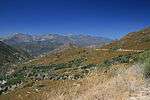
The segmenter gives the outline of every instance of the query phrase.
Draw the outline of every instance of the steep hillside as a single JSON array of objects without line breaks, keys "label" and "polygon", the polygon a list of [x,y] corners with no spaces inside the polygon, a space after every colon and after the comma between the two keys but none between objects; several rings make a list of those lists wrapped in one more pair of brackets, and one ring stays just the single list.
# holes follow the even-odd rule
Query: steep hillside
[{"label": "steep hillside", "polygon": [[150,28],[146,28],[137,32],[133,32],[128,34],[122,38],[118,41],[115,41],[111,43],[110,44],[103,47],[104,48],[108,48],[106,49],[111,48],[115,48],[113,49],[118,48],[126,49],[141,50],[150,49]]},{"label": "steep hillside", "polygon": [[30,57],[29,54],[25,53],[25,52],[20,50],[20,51],[8,45],[7,45],[1,41],[0,42],[0,66],[4,65],[8,64],[6,65],[10,64],[20,62],[24,60],[25,60]]}]

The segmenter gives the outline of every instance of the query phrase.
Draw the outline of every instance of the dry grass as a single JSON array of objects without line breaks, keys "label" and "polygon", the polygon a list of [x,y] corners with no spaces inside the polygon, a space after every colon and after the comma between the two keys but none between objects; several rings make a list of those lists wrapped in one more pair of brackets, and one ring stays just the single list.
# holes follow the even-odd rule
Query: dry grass
[{"label": "dry grass", "polygon": [[[94,72],[92,72],[85,78],[80,80],[70,81],[72,80],[58,81],[50,81],[48,80],[36,82],[32,87],[27,87],[22,89],[18,89],[0,97],[0,100],[12,100],[11,98],[15,98],[13,100],[127,100],[134,95],[143,84],[145,84],[144,79],[143,81],[143,76],[141,68],[140,69],[138,65],[133,65],[134,66],[130,67],[132,65],[121,64],[117,65],[114,65],[109,71],[103,70],[98,70]],[[43,85],[43,88],[38,86]]]},{"label": "dry grass", "polygon": [[101,83],[91,88],[78,98],[78,100],[127,100],[127,98],[129,98],[131,94],[135,92],[137,87],[141,86],[144,82],[143,79],[142,74],[139,70],[138,68],[137,70],[137,66],[133,66],[133,67],[126,69],[121,69],[118,74],[114,77],[112,77],[108,80],[101,84]]},{"label": "dry grass", "polygon": [[50,54],[44,57],[39,58],[27,64],[34,64],[34,65],[38,64],[47,65],[53,63],[62,63],[70,61],[76,58],[78,58],[83,57],[87,59],[87,61],[85,62],[93,64],[98,64],[102,62],[107,59],[111,59],[112,57],[116,57],[120,55],[126,55],[131,53],[135,53],[136,52],[122,51],[109,51],[97,50],[93,49],[77,48],[71,48],[64,50],[65,51],[58,52],[54,54]]}]

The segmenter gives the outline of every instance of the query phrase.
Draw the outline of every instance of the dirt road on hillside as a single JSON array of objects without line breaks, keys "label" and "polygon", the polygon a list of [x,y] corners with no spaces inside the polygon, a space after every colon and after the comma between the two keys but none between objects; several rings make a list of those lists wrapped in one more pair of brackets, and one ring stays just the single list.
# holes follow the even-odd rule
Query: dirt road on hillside
[{"label": "dirt road on hillside", "polygon": [[[143,52],[145,50],[140,50],[128,49],[119,49],[115,51],[124,51],[127,52],[125,51],[130,52]],[[109,51],[111,50],[109,49],[96,49],[96,50]]]}]

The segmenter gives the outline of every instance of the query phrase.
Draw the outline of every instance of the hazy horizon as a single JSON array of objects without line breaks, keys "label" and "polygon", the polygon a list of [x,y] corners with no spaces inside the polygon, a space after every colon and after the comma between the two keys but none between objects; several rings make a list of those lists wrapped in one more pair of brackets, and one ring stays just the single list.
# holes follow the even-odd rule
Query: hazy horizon
[{"label": "hazy horizon", "polygon": [[72,33],[74,32],[70,33],[72,32],[68,33],[70,32],[66,33],[68,32],[64,33],[59,32],[61,33],[56,33],[52,32],[54,33],[50,32],[37,33],[27,32],[18,32],[4,33],[5,34],[0,33],[0,37],[4,38],[7,37],[12,36],[19,33],[30,35],[34,36],[35,35],[39,36],[40,35],[54,34],[62,35],[66,36],[64,35],[87,35],[91,36],[102,37],[114,40],[119,39],[128,34],[128,33],[135,32],[136,32],[143,29],[148,28],[150,27],[148,26],[149,27],[145,27],[141,28],[131,31],[125,33],[119,37],[114,38],[112,37],[107,36],[109,37],[107,37],[100,34],[96,34],[86,33],[74,33],[76,32]]}]

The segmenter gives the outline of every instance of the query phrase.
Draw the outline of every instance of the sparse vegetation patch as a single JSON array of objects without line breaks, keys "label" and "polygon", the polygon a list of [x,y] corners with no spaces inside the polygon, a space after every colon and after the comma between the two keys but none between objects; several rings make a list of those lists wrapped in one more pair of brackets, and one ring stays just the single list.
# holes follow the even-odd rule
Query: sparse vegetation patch
[{"label": "sparse vegetation patch", "polygon": [[138,62],[142,63],[144,66],[144,74],[145,78],[150,78],[150,50],[148,50],[138,55]]}]

